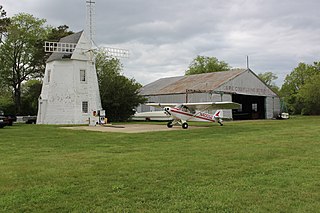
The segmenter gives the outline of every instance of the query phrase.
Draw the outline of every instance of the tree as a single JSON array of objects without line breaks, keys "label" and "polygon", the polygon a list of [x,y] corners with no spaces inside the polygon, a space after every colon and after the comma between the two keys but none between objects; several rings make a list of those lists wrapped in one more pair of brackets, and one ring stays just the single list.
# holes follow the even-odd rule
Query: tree
[{"label": "tree", "polygon": [[279,91],[279,87],[274,83],[274,79],[275,80],[278,78],[277,75],[271,72],[264,72],[266,73],[262,73],[258,74],[258,76],[267,86],[273,90],[273,91],[278,93]]},{"label": "tree", "polygon": [[10,22],[10,19],[6,17],[6,11],[4,10],[2,5],[0,5],[0,46],[1,44],[3,39],[2,39],[6,32],[7,32],[7,28]]},{"label": "tree", "polygon": [[0,111],[4,111],[7,114],[14,114],[14,103],[12,97],[12,93],[8,87],[6,86],[1,86],[1,80],[0,82]]},{"label": "tree", "polygon": [[40,51],[39,52],[41,53],[41,57],[43,57],[44,61],[44,62],[48,59],[51,54],[52,53],[45,53],[44,50],[43,46],[45,41],[55,42],[59,42],[60,39],[66,36],[73,34],[74,32],[69,30],[69,26],[65,25],[61,25],[55,28],[50,28],[48,33],[47,37],[42,40],[39,44],[39,47],[38,45]]},{"label": "tree", "polygon": [[[1,75],[0,77],[0,111],[4,111],[5,113],[14,114],[14,111],[10,111],[14,108],[14,104],[12,100],[12,95],[10,89],[5,83],[4,79],[1,78]],[[7,31],[7,26],[9,25],[10,19],[8,18],[6,18],[6,11],[4,10],[2,5],[0,5],[0,47],[1,47],[3,39],[4,36]]]},{"label": "tree", "polygon": [[311,81],[315,75],[320,73],[320,64],[319,62],[315,62],[311,65],[303,63],[299,63],[299,64],[290,74],[286,76],[285,81],[281,88],[281,93],[284,97],[286,99],[284,99],[288,106],[290,112],[294,114],[301,114],[302,111],[305,107],[305,103],[303,99],[302,100],[299,94],[298,94],[300,90],[306,83]]},{"label": "tree", "polygon": [[21,13],[11,18],[10,24],[7,28],[7,35],[0,49],[0,78],[8,84],[12,89],[14,94],[15,109],[16,113],[21,113],[21,87],[22,83],[30,78],[42,77],[43,60],[39,57],[35,57],[38,50],[37,47],[37,42],[38,42],[47,36],[47,28],[44,27],[45,20],[36,18],[28,14]]},{"label": "tree", "polygon": [[185,75],[189,75],[205,73],[216,72],[222,71],[226,71],[230,70],[231,67],[225,62],[223,61],[219,61],[217,58],[213,57],[201,56],[197,56],[191,63],[185,73]]},{"label": "tree", "polygon": [[313,76],[312,79],[308,80],[301,88],[298,93],[298,96],[300,100],[304,103],[303,106],[301,113],[303,114],[314,115],[320,115],[320,73]]},{"label": "tree", "polygon": [[38,69],[40,74],[43,75],[43,74],[45,70],[46,62],[49,57],[52,54],[48,52],[45,52],[44,47],[43,48],[45,41],[47,41],[58,42],[61,38],[69,35],[75,33],[71,31],[69,31],[69,27],[66,25],[62,25],[55,28],[51,27],[47,27],[47,35],[43,37],[38,39],[35,44],[36,50],[34,54],[35,61],[38,61]]},{"label": "tree", "polygon": [[141,88],[141,84],[137,83],[134,79],[129,79],[121,74],[122,65],[118,59],[108,57],[102,50],[97,56],[96,63],[98,78],[101,99],[103,108],[106,109],[106,114],[107,118],[111,121],[126,121],[130,116],[134,114],[134,109],[140,104],[145,103],[146,100],[143,96],[139,95],[139,89]]},{"label": "tree", "polygon": [[41,91],[42,85],[41,81],[34,79],[28,81],[22,85],[22,101],[21,114],[26,115],[36,115],[38,110],[38,99],[40,95]]}]

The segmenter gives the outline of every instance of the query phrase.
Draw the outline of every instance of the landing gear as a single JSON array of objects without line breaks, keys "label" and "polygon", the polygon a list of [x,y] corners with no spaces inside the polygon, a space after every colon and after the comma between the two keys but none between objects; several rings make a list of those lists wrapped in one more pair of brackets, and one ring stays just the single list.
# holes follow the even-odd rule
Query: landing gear
[{"label": "landing gear", "polygon": [[167,124],[168,129],[169,128],[173,128],[172,127],[177,124],[181,125],[183,129],[188,129],[188,123],[184,121],[178,120],[180,121],[174,120],[173,121],[169,121]]},{"label": "landing gear", "polygon": [[182,128],[185,129],[189,128],[188,127],[188,122],[187,124],[186,122],[182,124]]},{"label": "landing gear", "polygon": [[223,123],[220,121],[217,122],[221,125],[219,126],[223,126]]}]

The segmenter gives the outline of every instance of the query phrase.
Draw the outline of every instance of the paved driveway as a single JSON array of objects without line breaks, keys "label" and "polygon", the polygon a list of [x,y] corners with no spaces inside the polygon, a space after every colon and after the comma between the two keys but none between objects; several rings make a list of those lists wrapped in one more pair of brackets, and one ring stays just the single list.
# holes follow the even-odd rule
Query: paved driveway
[{"label": "paved driveway", "polygon": [[[61,127],[65,129],[80,130],[96,131],[103,132],[111,132],[130,133],[138,133],[147,132],[162,131],[166,131],[183,130],[181,126],[175,126],[172,128],[167,128],[166,124],[162,125],[158,125],[142,124],[127,124],[123,125],[118,125],[98,126],[83,126],[65,127]],[[189,126],[189,127],[186,131],[189,129],[193,129],[204,128],[206,127],[201,127]]]}]

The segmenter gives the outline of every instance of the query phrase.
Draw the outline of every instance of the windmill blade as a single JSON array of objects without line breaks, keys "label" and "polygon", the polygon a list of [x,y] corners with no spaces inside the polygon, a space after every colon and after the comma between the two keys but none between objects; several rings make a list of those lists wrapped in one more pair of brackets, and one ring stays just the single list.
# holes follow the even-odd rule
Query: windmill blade
[{"label": "windmill blade", "polygon": [[129,58],[129,50],[117,48],[109,47],[103,47],[100,49],[103,49],[108,56],[111,56],[119,58]]},{"label": "windmill blade", "polygon": [[65,53],[69,54],[73,53],[75,49],[77,44],[75,43],[71,43],[53,42],[47,42],[46,40],[45,44],[44,49],[45,47],[45,52]]}]

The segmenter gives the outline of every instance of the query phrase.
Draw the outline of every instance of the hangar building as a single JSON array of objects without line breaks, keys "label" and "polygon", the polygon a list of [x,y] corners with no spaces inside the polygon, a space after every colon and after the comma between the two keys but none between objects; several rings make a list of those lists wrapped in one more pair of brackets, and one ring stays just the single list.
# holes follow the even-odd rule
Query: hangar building
[{"label": "hangar building", "polygon": [[[236,120],[255,119],[271,119],[276,117],[280,112],[280,97],[273,91],[262,81],[258,77],[254,72],[249,69],[235,69],[230,71],[207,73],[194,75],[163,78],[142,87],[140,93],[149,100],[146,102],[165,103],[205,102],[230,101],[236,102],[241,104],[240,109],[234,110],[224,110],[224,117]],[[144,105],[138,107],[137,112],[144,112],[155,111],[158,109]]]}]

